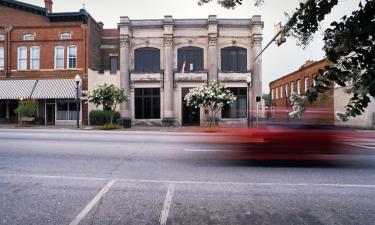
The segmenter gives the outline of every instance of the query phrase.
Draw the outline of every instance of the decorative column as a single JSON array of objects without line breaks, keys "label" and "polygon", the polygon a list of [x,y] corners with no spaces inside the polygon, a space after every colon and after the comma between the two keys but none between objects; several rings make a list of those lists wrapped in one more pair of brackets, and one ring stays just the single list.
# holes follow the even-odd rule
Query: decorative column
[{"label": "decorative column", "polygon": [[251,75],[251,84],[250,105],[250,110],[251,114],[250,114],[253,121],[255,121],[257,116],[256,114],[257,110],[257,103],[256,98],[258,97],[262,98],[262,56],[260,56],[254,61],[255,57],[259,55],[261,53],[262,47],[262,36],[260,35],[254,35],[252,38],[252,53],[253,57]]},{"label": "decorative column", "polygon": [[122,104],[121,104],[120,108],[122,117],[127,118],[131,118],[131,104],[132,100],[130,96],[130,72],[129,74],[130,68],[130,38],[127,36],[121,36],[120,43],[120,86],[125,89],[125,93],[128,97],[128,101]]},{"label": "decorative column", "polygon": [[173,101],[174,82],[173,65],[173,20],[172,16],[165,16],[163,25],[164,27],[164,89],[163,102],[164,100],[163,109],[163,117],[162,122],[163,126],[174,126],[175,122],[174,114]]},{"label": "decorative column", "polygon": [[214,81],[218,81],[218,52],[217,48],[218,30],[218,23],[216,15],[210,15],[208,19],[208,84],[209,84]]}]

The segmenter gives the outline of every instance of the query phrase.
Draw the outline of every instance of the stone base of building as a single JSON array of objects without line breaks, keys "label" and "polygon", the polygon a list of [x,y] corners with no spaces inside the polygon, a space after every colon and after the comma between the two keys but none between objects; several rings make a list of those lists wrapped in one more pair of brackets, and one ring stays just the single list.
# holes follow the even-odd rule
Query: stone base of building
[{"label": "stone base of building", "polygon": [[163,118],[162,121],[162,126],[165,127],[171,127],[175,126],[176,121],[175,120],[174,118]]}]

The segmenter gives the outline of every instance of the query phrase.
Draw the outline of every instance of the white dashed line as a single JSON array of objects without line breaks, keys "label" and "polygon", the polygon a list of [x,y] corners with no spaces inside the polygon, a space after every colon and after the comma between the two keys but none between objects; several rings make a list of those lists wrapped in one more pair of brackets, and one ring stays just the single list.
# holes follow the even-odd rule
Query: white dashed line
[{"label": "white dashed line", "polygon": [[101,190],[90,202],[77,216],[69,225],[78,225],[81,220],[85,217],[96,204],[105,194],[111,187],[115,182],[117,180],[112,180],[106,184]]},{"label": "white dashed line", "polygon": [[175,185],[173,184],[169,184],[168,190],[166,195],[162,211],[161,210],[160,221],[160,225],[166,225],[167,220],[170,208],[172,201],[173,194]]}]

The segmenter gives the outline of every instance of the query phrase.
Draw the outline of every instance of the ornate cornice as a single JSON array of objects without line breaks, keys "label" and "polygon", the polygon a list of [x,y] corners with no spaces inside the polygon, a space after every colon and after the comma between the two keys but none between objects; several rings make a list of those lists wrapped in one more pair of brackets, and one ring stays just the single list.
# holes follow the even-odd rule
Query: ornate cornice
[{"label": "ornate cornice", "polygon": [[263,41],[262,35],[253,35],[251,41],[252,39],[252,43],[253,47],[261,47],[262,45],[262,39]]}]

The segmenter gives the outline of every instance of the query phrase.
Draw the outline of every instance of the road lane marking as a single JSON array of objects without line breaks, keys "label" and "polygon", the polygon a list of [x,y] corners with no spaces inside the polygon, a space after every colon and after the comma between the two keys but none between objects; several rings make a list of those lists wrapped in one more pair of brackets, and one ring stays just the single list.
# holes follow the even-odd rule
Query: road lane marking
[{"label": "road lane marking", "polygon": [[166,225],[167,220],[170,208],[172,201],[173,194],[175,186],[175,184],[171,184],[173,183],[169,184],[168,190],[167,192],[163,206],[160,217],[160,225]]},{"label": "road lane marking", "polygon": [[[305,187],[303,186],[310,187],[312,186],[317,187],[343,187],[364,188],[375,188],[375,184],[364,184],[332,183],[280,183],[274,182],[276,183],[268,182],[270,183],[262,182],[257,183],[255,182],[239,182],[217,181],[202,181],[180,180],[153,180],[141,179],[137,179],[115,178],[116,181],[132,183],[146,183],[169,184],[197,184],[202,185],[200,184],[215,185],[242,185],[247,186],[245,185],[252,186],[296,186]],[[25,177],[34,178],[57,179],[62,179],[85,180],[111,180],[108,178],[99,178],[101,177],[95,178],[80,177],[58,176],[32,175],[12,174],[0,174],[0,176],[13,177]]]},{"label": "road lane marking", "polygon": [[112,180],[108,182],[100,191],[90,202],[77,216],[69,225],[78,225],[79,223],[90,211],[97,203],[99,201],[100,201],[105,194],[111,187],[115,182],[117,180]]}]

